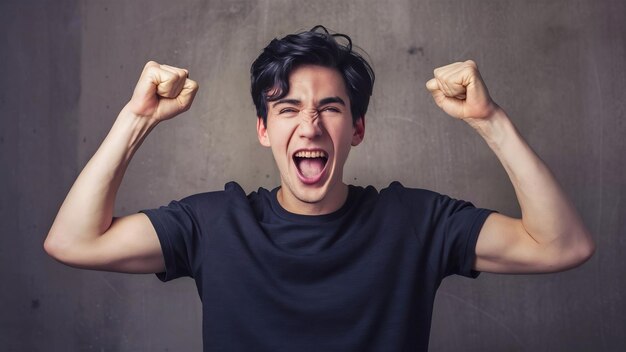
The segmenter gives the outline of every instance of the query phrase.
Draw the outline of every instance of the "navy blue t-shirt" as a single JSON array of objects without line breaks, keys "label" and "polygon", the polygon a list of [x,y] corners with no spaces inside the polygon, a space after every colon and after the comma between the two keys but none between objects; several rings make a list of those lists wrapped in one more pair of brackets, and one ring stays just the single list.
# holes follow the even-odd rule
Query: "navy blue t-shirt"
[{"label": "navy blue t-shirt", "polygon": [[157,209],[143,211],[150,219],[157,232],[164,255],[166,271],[157,275],[163,282],[187,275],[195,279],[203,309],[203,342],[205,351],[420,351],[427,349],[435,293],[444,277],[453,273],[475,278],[479,273],[472,270],[479,231],[491,211],[426,190],[406,188],[396,182],[379,192],[373,187],[350,186],[347,201],[338,211],[326,215],[309,216],[290,213],[281,207],[276,198],[278,188],[271,191],[260,189],[247,195],[238,184],[231,182],[222,191],[197,194]]}]

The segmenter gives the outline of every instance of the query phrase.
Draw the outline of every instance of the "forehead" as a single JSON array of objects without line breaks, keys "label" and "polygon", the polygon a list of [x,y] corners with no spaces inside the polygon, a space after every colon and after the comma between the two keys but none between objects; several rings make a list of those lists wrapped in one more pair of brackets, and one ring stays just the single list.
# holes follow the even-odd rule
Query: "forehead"
[{"label": "forehead", "polygon": [[339,96],[347,99],[347,93],[344,80],[339,71],[335,69],[316,65],[301,65],[292,70],[289,76],[289,91],[285,97],[313,98],[311,99],[333,96]]}]

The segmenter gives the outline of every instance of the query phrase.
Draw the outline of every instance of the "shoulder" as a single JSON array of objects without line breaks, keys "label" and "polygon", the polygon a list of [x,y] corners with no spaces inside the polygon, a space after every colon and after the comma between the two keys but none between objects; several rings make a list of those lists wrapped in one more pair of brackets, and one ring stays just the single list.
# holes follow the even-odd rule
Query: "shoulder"
[{"label": "shoulder", "polygon": [[391,203],[396,202],[400,204],[403,208],[408,209],[411,213],[428,214],[432,217],[436,217],[448,214],[449,215],[466,210],[475,209],[475,207],[471,202],[454,198],[447,195],[430,190],[418,188],[410,188],[403,186],[400,182],[394,181],[386,188],[381,190],[381,197]]},{"label": "shoulder", "polygon": [[200,207],[207,204],[213,204],[223,202],[228,202],[229,200],[240,199],[246,199],[246,194],[240,185],[235,182],[229,182],[224,185],[224,190],[199,193],[188,196],[177,202],[182,204],[194,207]]},{"label": "shoulder", "polygon": [[205,217],[213,218],[222,216],[231,209],[237,208],[232,205],[238,202],[246,202],[246,195],[243,189],[235,182],[229,182],[224,185],[224,190],[203,192],[191,195],[178,200],[172,201],[166,206],[151,211],[161,213],[165,211],[176,212],[181,214],[185,213],[194,218]]},{"label": "shoulder", "polygon": [[152,209],[145,209],[141,211],[149,217],[155,227],[174,227],[179,226],[174,224],[183,224],[188,228],[196,226],[205,229],[214,228],[221,225],[224,219],[237,219],[234,221],[248,221],[248,219],[254,218],[254,211],[252,210],[254,202],[245,193],[241,186],[234,182],[230,182],[224,185],[224,190],[204,192],[191,195],[181,199],[171,201],[168,205]]},{"label": "shoulder", "polygon": [[[379,216],[395,218],[405,218],[409,221],[419,219],[424,215],[430,213],[437,212],[441,205],[443,196],[439,193],[424,189],[406,187],[399,182],[395,181],[379,191],[373,186],[362,187],[356,186],[350,186],[356,196],[352,198],[354,206],[361,210],[370,209]],[[421,215],[416,218],[416,214]]]},{"label": "shoulder", "polygon": [[406,187],[397,181],[393,181],[388,187],[381,189],[380,194],[384,197],[393,198],[402,203],[407,203],[414,204],[417,202],[427,203],[435,201],[448,197],[434,191],[420,188],[412,188]]}]

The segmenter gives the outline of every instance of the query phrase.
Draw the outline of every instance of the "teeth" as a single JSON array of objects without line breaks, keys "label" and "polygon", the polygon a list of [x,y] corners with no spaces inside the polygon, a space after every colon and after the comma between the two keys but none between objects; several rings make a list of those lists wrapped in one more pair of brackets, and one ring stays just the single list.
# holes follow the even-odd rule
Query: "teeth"
[{"label": "teeth", "polygon": [[296,157],[305,158],[315,158],[324,157],[326,156],[325,152],[321,151],[300,151],[295,154]]}]

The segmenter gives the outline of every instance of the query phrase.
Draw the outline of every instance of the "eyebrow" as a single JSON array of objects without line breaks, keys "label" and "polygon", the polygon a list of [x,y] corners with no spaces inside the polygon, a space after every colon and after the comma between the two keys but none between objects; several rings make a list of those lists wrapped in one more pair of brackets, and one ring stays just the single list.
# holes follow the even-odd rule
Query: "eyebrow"
[{"label": "eyebrow", "polygon": [[[320,106],[335,103],[337,103],[343,106],[345,106],[346,105],[344,101],[344,100],[337,96],[333,97],[327,97],[320,100],[318,104]],[[272,104],[272,107],[275,107],[280,104],[287,104],[299,106],[303,104],[301,101],[297,99],[280,99]]]},{"label": "eyebrow", "polygon": [[272,104],[272,107],[274,107],[280,104],[284,104],[297,105],[297,106],[301,105],[301,101],[296,99],[280,99]]},{"label": "eyebrow", "polygon": [[320,106],[334,103],[337,103],[343,106],[345,106],[346,105],[344,101],[340,97],[336,96],[335,97],[331,97],[323,98],[319,103]]}]

